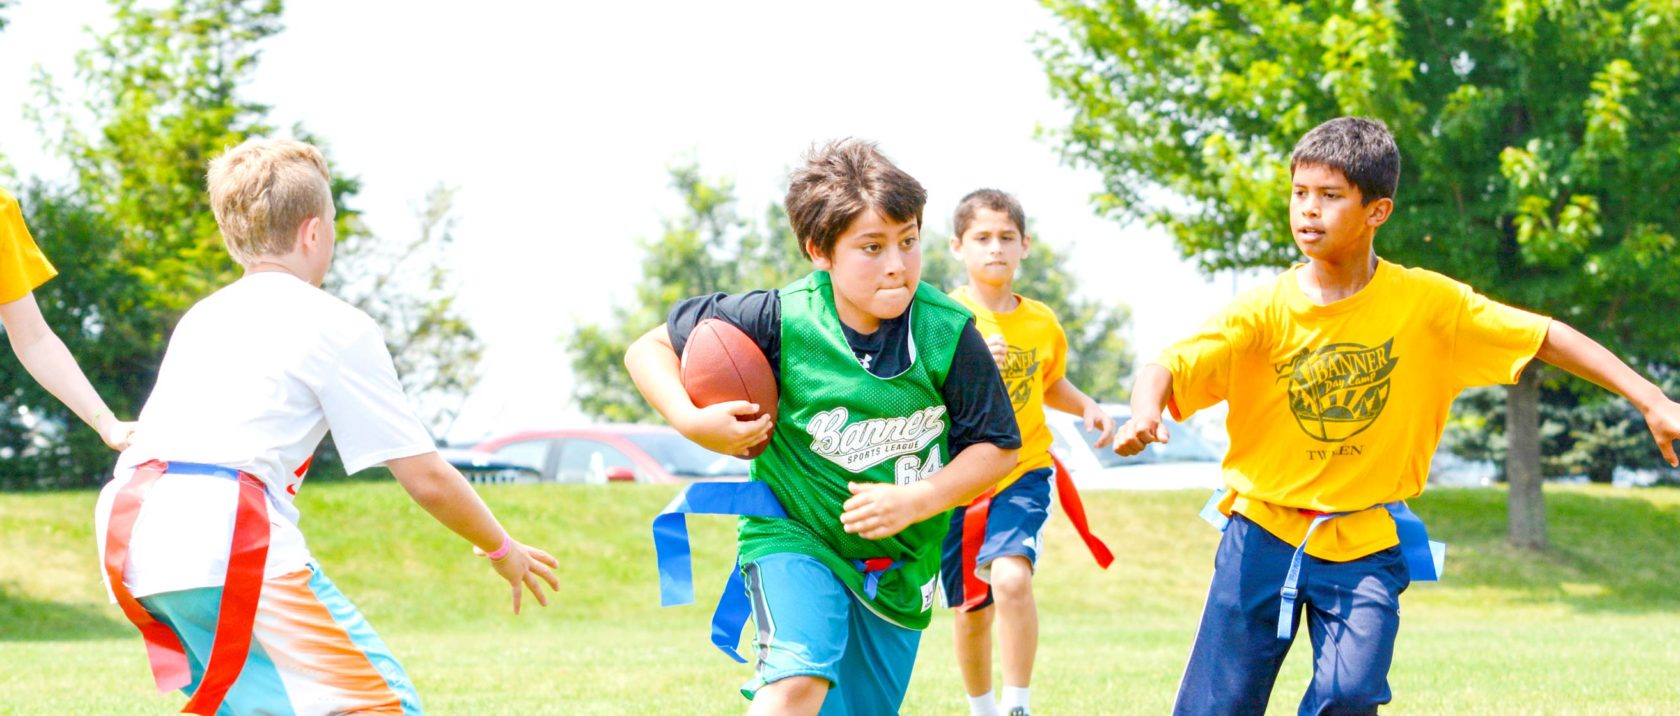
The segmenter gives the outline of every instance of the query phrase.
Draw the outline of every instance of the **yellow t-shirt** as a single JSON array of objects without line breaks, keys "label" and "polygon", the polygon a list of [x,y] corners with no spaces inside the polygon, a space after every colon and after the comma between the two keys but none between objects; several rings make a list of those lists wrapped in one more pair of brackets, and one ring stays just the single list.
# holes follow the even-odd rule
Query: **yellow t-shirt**
[{"label": "yellow t-shirt", "polygon": [[20,207],[12,194],[0,187],[0,304],[13,302],[23,297],[56,275],[56,271],[35,244],[23,220]]},{"label": "yellow t-shirt", "polygon": [[1327,512],[1365,511],[1330,520],[1315,532],[1306,552],[1326,560],[1349,561],[1398,544],[1395,527],[1386,510],[1367,508],[1420,495],[1453,398],[1466,387],[1513,382],[1544,341],[1551,319],[1488,300],[1468,286],[1433,272],[1380,261],[1370,284],[1354,295],[1326,306],[1315,305],[1299,288],[1295,266],[1267,285],[1243,293],[1196,334],[1169,347],[1157,362],[1172,372],[1172,414],[1179,419],[1222,400],[1228,401],[1230,446],[1222,467],[1229,491],[1220,509],[1241,513],[1280,539],[1299,545],[1312,519],[1300,510]]},{"label": "yellow t-shirt", "polygon": [[1046,304],[1016,294],[1017,308],[1005,313],[995,313],[978,304],[963,286],[949,292],[951,296],[974,313],[977,329],[984,338],[1002,335],[1007,346],[1007,356],[1000,372],[1011,399],[1022,439],[1016,468],[995,486],[999,492],[1031,470],[1050,467],[1052,437],[1044,419],[1044,395],[1046,388],[1065,376],[1067,345],[1065,333],[1054,313]]}]

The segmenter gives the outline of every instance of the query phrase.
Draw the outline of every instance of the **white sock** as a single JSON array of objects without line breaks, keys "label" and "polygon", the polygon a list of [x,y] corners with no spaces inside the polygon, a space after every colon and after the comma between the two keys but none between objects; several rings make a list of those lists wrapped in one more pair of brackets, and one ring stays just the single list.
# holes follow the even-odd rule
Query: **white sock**
[{"label": "white sock", "polygon": [[992,692],[989,691],[979,696],[968,696],[971,716],[1001,716]]},{"label": "white sock", "polygon": [[1003,691],[1002,706],[1004,710],[1019,707],[1030,711],[1029,692],[1029,687],[1017,687],[1005,685]]}]

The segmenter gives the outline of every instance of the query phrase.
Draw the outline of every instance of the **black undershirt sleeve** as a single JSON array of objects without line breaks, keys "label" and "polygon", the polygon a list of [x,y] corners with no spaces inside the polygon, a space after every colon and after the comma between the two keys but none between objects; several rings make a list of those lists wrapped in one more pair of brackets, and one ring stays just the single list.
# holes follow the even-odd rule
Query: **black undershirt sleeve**
[{"label": "black undershirt sleeve", "polygon": [[691,298],[677,303],[668,314],[666,325],[674,351],[680,356],[693,329],[701,321],[710,318],[718,318],[739,328],[756,343],[776,375],[779,386],[780,352],[780,300],[776,290],[756,290],[740,294],[731,295],[719,293]]},{"label": "black undershirt sleeve", "polygon": [[943,397],[952,423],[948,439],[949,454],[953,457],[972,444],[989,443],[1003,449],[1019,449],[1022,441],[1010,398],[989,348],[971,319],[963,329],[942,389]]},{"label": "black undershirt sleeve", "polygon": [[[1009,397],[989,348],[971,320],[964,326],[941,392],[951,423],[948,446],[952,458],[971,444],[989,443],[1005,449],[1020,448],[1021,438]],[[687,299],[675,305],[669,313],[666,324],[674,351],[680,356],[694,327],[706,318],[719,318],[739,328],[755,341],[776,373],[779,385],[780,353],[780,300],[776,290],[761,290],[733,295],[719,293]]]}]

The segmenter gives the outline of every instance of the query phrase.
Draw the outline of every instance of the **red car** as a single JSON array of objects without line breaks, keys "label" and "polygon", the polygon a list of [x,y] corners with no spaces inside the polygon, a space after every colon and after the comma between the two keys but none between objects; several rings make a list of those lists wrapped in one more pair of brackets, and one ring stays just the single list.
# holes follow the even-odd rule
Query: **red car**
[{"label": "red car", "polygon": [[487,439],[473,446],[471,450],[492,454],[501,461],[531,467],[540,473],[542,481],[569,484],[601,484],[609,482],[670,483],[717,480],[746,480],[750,463],[745,460],[712,452],[689,440],[671,427],[640,425],[600,425],[583,428],[521,432]]}]

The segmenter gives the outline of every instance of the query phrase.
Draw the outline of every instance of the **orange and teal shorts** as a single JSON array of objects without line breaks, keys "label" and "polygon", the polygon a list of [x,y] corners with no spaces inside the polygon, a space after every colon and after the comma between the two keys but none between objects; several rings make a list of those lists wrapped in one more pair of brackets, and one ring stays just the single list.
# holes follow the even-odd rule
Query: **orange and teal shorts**
[{"label": "orange and teal shorts", "polygon": [[[320,714],[324,713],[419,714],[423,710],[410,678],[360,612],[313,563],[309,568],[263,581],[247,660],[217,712],[221,714]],[[203,677],[215,637],[223,591],[221,586],[160,593],[138,598],[142,606],[177,635],[186,650],[192,681],[183,691],[192,695]]]}]

